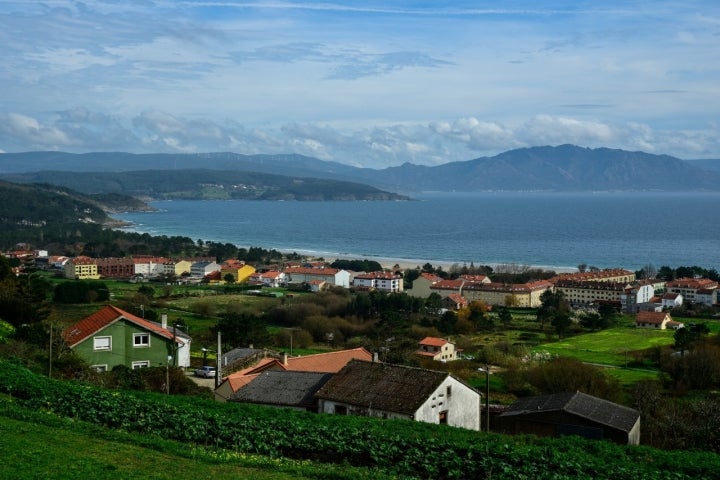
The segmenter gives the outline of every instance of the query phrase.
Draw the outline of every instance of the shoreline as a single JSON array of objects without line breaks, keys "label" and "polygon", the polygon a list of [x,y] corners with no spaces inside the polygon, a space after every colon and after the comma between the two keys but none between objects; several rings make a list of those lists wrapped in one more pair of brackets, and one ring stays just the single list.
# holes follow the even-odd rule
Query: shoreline
[{"label": "shoreline", "polygon": [[[451,261],[441,260],[419,259],[397,258],[382,256],[347,254],[342,255],[329,252],[324,253],[322,252],[303,250],[295,250],[291,251],[283,250],[278,250],[285,254],[294,253],[316,259],[322,259],[328,263],[332,263],[336,260],[363,260],[376,261],[386,270],[392,270],[395,265],[398,265],[402,271],[409,269],[421,268],[427,263],[431,264],[434,268],[441,267],[444,271],[448,271],[451,267],[469,265],[466,261]],[[530,269],[551,270],[557,273],[571,273],[579,271],[575,267],[561,266],[552,266],[528,264],[516,263],[511,262],[505,263],[495,263],[473,262],[476,267],[481,266],[488,266],[496,270],[500,267],[513,265],[519,267],[526,267]]]}]

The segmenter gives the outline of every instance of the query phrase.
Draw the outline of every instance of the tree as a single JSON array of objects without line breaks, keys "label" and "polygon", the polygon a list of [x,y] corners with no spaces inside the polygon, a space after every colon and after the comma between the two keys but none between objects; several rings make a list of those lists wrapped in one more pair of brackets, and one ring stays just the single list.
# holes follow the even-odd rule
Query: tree
[{"label": "tree", "polygon": [[235,278],[232,273],[228,273],[223,276],[223,280],[228,284],[236,283],[235,282]]},{"label": "tree", "polygon": [[267,330],[267,326],[261,317],[248,313],[226,313],[221,318],[213,330],[213,335],[216,336],[218,331],[222,333],[222,341],[233,348],[240,346],[254,345],[260,347],[270,344],[271,338]]},{"label": "tree", "polygon": [[[541,324],[541,329],[544,329],[544,325],[549,322],[554,326],[561,336],[570,324],[570,309],[563,292],[554,292],[550,290],[546,290],[540,297],[542,303],[537,312],[537,319]],[[559,317],[557,321],[554,318]]]},{"label": "tree", "polygon": [[505,328],[509,328],[512,322],[512,315],[510,311],[507,307],[502,306],[497,308],[497,312],[498,318]]},{"label": "tree", "polygon": [[675,349],[680,351],[683,357],[685,352],[689,348],[693,341],[693,335],[691,331],[687,328],[683,327],[676,330],[674,335],[675,345]]}]

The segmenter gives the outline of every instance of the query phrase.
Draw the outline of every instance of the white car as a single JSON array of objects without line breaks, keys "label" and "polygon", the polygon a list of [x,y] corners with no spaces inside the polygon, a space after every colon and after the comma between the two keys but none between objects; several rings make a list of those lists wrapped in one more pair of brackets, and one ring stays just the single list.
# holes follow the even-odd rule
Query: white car
[{"label": "white car", "polygon": [[200,377],[208,378],[215,377],[216,371],[215,367],[211,366],[203,366],[199,368],[194,370],[194,375]]}]

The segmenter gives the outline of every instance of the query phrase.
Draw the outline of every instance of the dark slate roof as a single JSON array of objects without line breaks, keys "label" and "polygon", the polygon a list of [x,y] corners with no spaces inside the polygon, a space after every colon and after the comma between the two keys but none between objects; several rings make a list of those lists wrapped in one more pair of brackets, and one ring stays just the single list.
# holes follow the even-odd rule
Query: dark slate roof
[{"label": "dark slate roof", "polygon": [[263,350],[259,349],[249,348],[236,348],[227,352],[222,355],[222,366],[230,366],[238,362],[246,360],[251,358],[256,355],[262,354]]},{"label": "dark slate roof", "polygon": [[260,374],[256,378],[233,394],[228,400],[233,401],[279,406],[290,406],[305,407],[314,405],[314,395],[333,375],[325,373],[286,371],[267,371]]},{"label": "dark slate roof", "polygon": [[638,411],[612,402],[579,392],[564,393],[524,398],[520,399],[508,408],[500,417],[505,417],[562,411],[590,420],[596,423],[627,432],[631,431],[641,415]]},{"label": "dark slate roof", "polygon": [[315,397],[350,405],[410,415],[414,414],[449,375],[448,373],[417,368],[386,364],[352,360],[318,391]]}]

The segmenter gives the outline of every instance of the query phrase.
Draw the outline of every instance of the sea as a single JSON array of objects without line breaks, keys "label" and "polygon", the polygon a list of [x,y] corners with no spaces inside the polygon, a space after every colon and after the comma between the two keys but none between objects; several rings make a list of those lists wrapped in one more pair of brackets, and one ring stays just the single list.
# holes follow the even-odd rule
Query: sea
[{"label": "sea", "polygon": [[421,193],[409,201],[315,201],[183,200],[150,202],[155,212],[115,214],[115,218],[130,222],[129,230],[153,235],[182,236],[197,240],[231,243],[240,247],[252,246],[325,258],[365,258],[387,263],[392,258],[404,264],[479,265],[514,267],[530,266],[571,272],[580,264],[602,268],[625,268],[636,271],[646,266],[696,266],[720,269],[720,193],[601,192],[587,193],[510,192],[449,193]]}]

